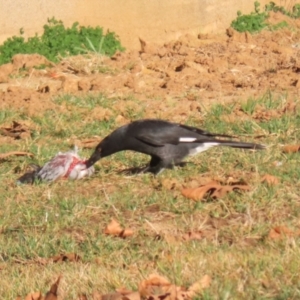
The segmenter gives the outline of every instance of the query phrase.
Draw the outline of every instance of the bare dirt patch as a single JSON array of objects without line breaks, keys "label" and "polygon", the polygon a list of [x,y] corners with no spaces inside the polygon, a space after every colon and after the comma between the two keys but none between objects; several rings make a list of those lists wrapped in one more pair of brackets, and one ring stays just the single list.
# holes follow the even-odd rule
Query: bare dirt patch
[{"label": "bare dirt patch", "polygon": [[[300,85],[299,75],[300,71],[300,63],[299,32],[293,29],[285,28],[276,32],[266,31],[256,35],[251,35],[247,33],[237,33],[231,29],[227,29],[227,34],[217,36],[201,35],[197,37],[188,35],[182,37],[178,40],[162,45],[153,45],[141,40],[141,50],[115,54],[112,58],[100,58],[94,55],[89,57],[80,56],[64,59],[59,65],[52,65],[40,56],[34,55],[27,55],[15,57],[12,64],[7,64],[0,67],[1,108],[7,107],[22,108],[32,115],[48,109],[52,109],[57,106],[51,101],[52,97],[61,93],[78,94],[84,94],[88,92],[102,92],[111,97],[124,97],[132,95],[141,100],[157,98],[167,101],[179,97],[187,100],[183,105],[191,105],[190,110],[198,110],[197,105],[192,105],[192,101],[196,99],[206,103],[219,102],[235,99],[243,99],[261,94],[268,90],[281,92],[287,91],[291,94],[299,95]],[[280,21],[278,14],[271,14],[275,22]],[[42,65],[49,65],[44,69],[35,68]],[[297,28],[299,24],[293,21]],[[178,109],[183,110],[182,105]]]}]

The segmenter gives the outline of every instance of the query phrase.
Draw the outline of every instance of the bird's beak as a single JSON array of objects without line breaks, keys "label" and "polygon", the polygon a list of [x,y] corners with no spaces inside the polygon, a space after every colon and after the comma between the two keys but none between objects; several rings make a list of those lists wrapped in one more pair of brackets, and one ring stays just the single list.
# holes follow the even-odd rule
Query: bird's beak
[{"label": "bird's beak", "polygon": [[86,163],[86,168],[89,168],[97,162],[101,157],[101,153],[100,153],[97,151],[96,150],[86,162],[85,165]]}]

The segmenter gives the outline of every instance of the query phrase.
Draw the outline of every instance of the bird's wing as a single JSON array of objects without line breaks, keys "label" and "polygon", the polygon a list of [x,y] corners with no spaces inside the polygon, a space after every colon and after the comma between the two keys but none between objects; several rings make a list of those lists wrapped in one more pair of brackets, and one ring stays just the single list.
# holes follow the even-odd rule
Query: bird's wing
[{"label": "bird's wing", "polygon": [[194,132],[200,135],[202,135],[208,137],[222,137],[231,138],[233,137],[229,135],[219,134],[211,133],[207,131],[205,131],[195,127],[193,127],[186,125],[179,124],[179,127],[183,128],[190,131]]},{"label": "bird's wing", "polygon": [[[136,127],[132,128],[132,131],[135,136],[135,138],[149,145],[156,147],[161,147],[167,144],[177,145],[181,143],[196,143],[215,142],[219,141],[214,138],[217,137],[232,137],[228,135],[217,134],[211,133],[195,127],[184,125],[176,123],[172,123],[161,121],[154,121],[150,120],[141,124],[135,124],[135,126],[139,126],[139,128]],[[136,135],[134,131],[139,132]]]},{"label": "bird's wing", "polygon": [[175,123],[157,122],[150,122],[146,125],[144,122],[144,128],[139,130],[138,134],[134,135],[137,139],[149,145],[157,147],[161,147],[167,144],[177,145],[181,143],[190,143],[219,142],[214,137],[231,137],[226,135],[213,134],[209,132],[193,127],[185,125]]},{"label": "bird's wing", "polygon": [[177,145],[181,143],[204,142],[211,141],[215,140],[208,136],[202,135],[198,133],[186,130],[186,129],[178,127],[172,127],[167,130],[163,130],[154,132],[145,132],[140,134],[136,136],[137,139],[143,142],[152,146],[161,147],[167,144]]},{"label": "bird's wing", "polygon": [[167,139],[162,139],[162,137],[160,137],[154,134],[148,133],[144,133],[146,134],[140,134],[136,136],[137,139],[143,142],[152,146],[159,147],[161,147],[168,143],[171,143],[166,140]]}]

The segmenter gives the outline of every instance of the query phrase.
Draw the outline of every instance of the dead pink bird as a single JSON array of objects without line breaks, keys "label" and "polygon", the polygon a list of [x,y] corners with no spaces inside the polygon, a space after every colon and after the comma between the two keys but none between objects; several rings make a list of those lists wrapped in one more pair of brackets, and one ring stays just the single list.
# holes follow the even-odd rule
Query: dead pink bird
[{"label": "dead pink bird", "polygon": [[78,154],[78,149],[76,146],[73,150],[64,153],[60,152],[42,167],[35,165],[31,166],[35,169],[32,171],[28,172],[19,178],[17,182],[22,184],[23,183],[32,183],[37,180],[38,181],[52,182],[59,179],[69,179],[76,180],[80,179],[84,177],[90,176],[95,172],[94,167],[87,168],[85,159],[80,158]]}]

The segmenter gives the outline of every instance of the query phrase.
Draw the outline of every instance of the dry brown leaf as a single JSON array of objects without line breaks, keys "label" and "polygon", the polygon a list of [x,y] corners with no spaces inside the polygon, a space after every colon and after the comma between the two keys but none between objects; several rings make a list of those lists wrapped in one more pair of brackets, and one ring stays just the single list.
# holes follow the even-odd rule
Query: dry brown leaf
[{"label": "dry brown leaf", "polygon": [[138,292],[131,292],[131,293],[124,295],[123,294],[122,300],[140,300],[141,298],[140,293]]},{"label": "dry brown leaf", "polygon": [[171,286],[171,284],[168,279],[159,275],[155,274],[151,274],[148,278],[148,279],[142,281],[139,285],[139,292],[142,298],[145,297],[151,296],[156,294],[163,294],[166,290],[162,288],[165,288]]},{"label": "dry brown leaf", "polygon": [[107,226],[104,231],[105,234],[115,235],[119,235],[122,230],[123,230],[120,224],[114,219],[112,219],[110,223]]},{"label": "dry brown leaf", "polygon": [[141,297],[150,300],[185,300],[194,298],[197,294],[201,293],[204,289],[209,287],[211,283],[211,277],[207,275],[203,276],[199,281],[195,283],[187,290],[183,287],[172,284],[165,278],[159,275],[153,274],[149,276],[149,278],[141,282],[139,286],[139,290]]},{"label": "dry brown leaf", "polygon": [[282,110],[283,113],[291,112],[292,113],[296,113],[297,105],[295,102],[288,102]]},{"label": "dry brown leaf", "polygon": [[60,275],[56,281],[51,287],[49,292],[46,293],[45,298],[44,300],[55,300],[59,299],[57,297],[57,292],[60,281],[62,276]]},{"label": "dry brown leaf", "polygon": [[77,300],[88,300],[88,296],[87,298],[86,294],[82,294],[80,295],[79,295]]},{"label": "dry brown leaf", "polygon": [[110,235],[118,236],[122,238],[125,238],[133,235],[134,233],[134,231],[130,229],[123,229],[118,222],[114,219],[111,220],[111,221],[104,230],[104,233]]},{"label": "dry brown leaf", "polygon": [[34,155],[32,153],[19,151],[10,151],[12,152],[2,153],[0,155],[0,159],[4,159],[10,156],[28,156],[33,157]]},{"label": "dry brown leaf", "polygon": [[44,298],[40,292],[34,292],[36,293],[31,293],[26,296],[25,299],[26,300],[40,300],[44,299]]},{"label": "dry brown leaf", "polygon": [[100,292],[95,291],[94,293],[93,291],[92,298],[94,300],[102,300],[102,294],[98,293]]},{"label": "dry brown leaf", "polygon": [[15,121],[13,121],[13,124],[9,127],[2,127],[0,130],[1,134],[5,136],[13,137],[14,139],[27,138],[31,136],[31,134],[29,128],[25,125],[19,123]]},{"label": "dry brown leaf", "polygon": [[181,191],[183,195],[184,196],[188,198],[192,199],[196,201],[202,200],[207,193],[210,192],[210,194],[216,190],[217,189],[221,187],[221,185],[214,181],[209,182],[211,183],[207,183],[207,184],[196,188],[192,188],[182,189],[182,191]]},{"label": "dry brown leaf", "polygon": [[286,145],[282,147],[282,151],[285,153],[293,153],[300,152],[300,145]]},{"label": "dry brown leaf", "polygon": [[188,296],[186,293],[186,290],[181,287],[175,285],[171,285],[168,287],[164,288],[164,294],[159,295],[158,298],[159,299],[175,300],[183,300],[189,297]]},{"label": "dry brown leaf", "polygon": [[268,235],[268,238],[273,239],[281,239],[285,237],[290,237],[292,236],[299,235],[299,233],[296,233],[294,232],[288,228],[284,226],[278,226],[271,229]]},{"label": "dry brown leaf", "polygon": [[261,180],[261,182],[266,183],[269,185],[275,185],[279,184],[280,181],[278,177],[268,174],[266,174],[266,176],[265,174]]},{"label": "dry brown leaf", "polygon": [[210,195],[211,198],[220,198],[224,197],[228,192],[236,191],[235,190],[247,191],[251,190],[249,186],[245,184],[245,185],[238,184],[232,185],[222,185],[220,184],[216,181],[211,181],[211,182],[199,187],[195,188],[188,188],[184,189],[181,191],[183,195],[184,196],[195,201],[200,201],[205,198],[206,195]]},{"label": "dry brown leaf", "polygon": [[196,282],[188,288],[189,297],[192,298],[193,298],[203,290],[209,287],[211,283],[212,280],[210,276],[206,274],[200,280]]},{"label": "dry brown leaf", "polygon": [[116,291],[117,292],[123,295],[125,295],[133,293],[135,291],[129,290],[125,287],[119,287],[121,288],[117,288]]},{"label": "dry brown leaf", "polygon": [[112,292],[114,293],[110,293],[102,295],[101,296],[101,300],[121,300],[123,298],[122,294],[121,294],[117,292]]},{"label": "dry brown leaf", "polygon": [[60,262],[67,262],[65,261],[72,262],[77,262],[81,260],[80,256],[75,253],[69,253],[65,254],[61,254],[54,256],[50,258],[49,257],[49,261],[51,261],[55,263]]}]

